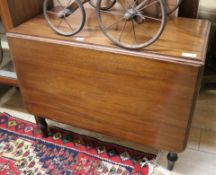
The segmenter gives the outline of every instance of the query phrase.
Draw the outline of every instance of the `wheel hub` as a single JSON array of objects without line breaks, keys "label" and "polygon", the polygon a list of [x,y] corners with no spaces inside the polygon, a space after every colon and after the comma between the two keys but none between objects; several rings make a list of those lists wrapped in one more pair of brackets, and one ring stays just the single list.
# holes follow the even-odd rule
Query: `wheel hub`
[{"label": "wheel hub", "polygon": [[124,15],[124,19],[129,20],[131,20],[137,13],[135,9],[131,8],[132,9],[128,9],[125,13]]},{"label": "wheel hub", "polygon": [[60,18],[64,18],[70,16],[72,13],[70,9],[66,8],[63,10],[61,10],[58,14],[59,19]]}]

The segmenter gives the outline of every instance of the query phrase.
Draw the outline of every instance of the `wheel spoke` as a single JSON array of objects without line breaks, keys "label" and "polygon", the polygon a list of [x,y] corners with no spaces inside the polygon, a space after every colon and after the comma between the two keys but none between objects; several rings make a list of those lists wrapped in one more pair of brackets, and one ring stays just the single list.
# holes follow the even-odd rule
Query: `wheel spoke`
[{"label": "wheel spoke", "polygon": [[60,27],[60,26],[64,20],[65,19],[61,19],[57,26],[55,27]]},{"label": "wheel spoke", "polygon": [[67,14],[64,14],[64,18],[63,19],[67,25],[68,25],[71,30],[74,30],[70,23],[68,22],[65,15]]},{"label": "wheel spoke", "polygon": [[171,10],[166,0],[165,3],[165,11],[167,12],[171,11]]},{"label": "wheel spoke", "polygon": [[149,0],[145,0],[143,1],[139,4],[138,5],[136,8],[137,9],[141,8],[142,6],[146,4]]},{"label": "wheel spoke", "polygon": [[143,19],[147,18],[150,19],[157,21],[162,22],[162,19],[159,19],[154,17],[148,16],[141,14]]},{"label": "wheel spoke", "polygon": [[70,23],[68,22],[66,18],[63,18],[63,19],[68,26],[69,26],[71,30],[74,30]]},{"label": "wheel spoke", "polygon": [[134,0],[134,2],[132,6],[132,8],[134,8],[137,2],[137,0]]},{"label": "wheel spoke", "polygon": [[119,3],[122,8],[123,8],[124,12],[126,12],[127,11],[125,6],[124,5],[124,0],[118,0]]},{"label": "wheel spoke", "polygon": [[123,17],[119,19],[117,19],[119,20],[106,27],[103,29],[107,29],[106,30],[111,27],[117,24],[122,20],[125,18]]},{"label": "wheel spoke", "polygon": [[67,9],[68,8],[70,3],[71,3],[71,0],[69,0],[67,3],[66,0],[64,0],[65,4],[65,6],[63,10]]},{"label": "wheel spoke", "polygon": [[120,42],[121,41],[122,35],[124,31],[126,26],[127,20],[125,20],[125,22],[120,34],[119,41]]},{"label": "wheel spoke", "polygon": [[57,1],[62,8],[64,9],[64,7],[60,1],[61,0],[57,0]]},{"label": "wheel spoke", "polygon": [[47,11],[48,14],[49,12],[49,14],[58,16],[58,13],[51,11]]},{"label": "wheel spoke", "polygon": [[[67,0],[64,0],[65,6],[67,6],[68,2],[65,1]],[[70,2],[70,1],[69,0],[69,2]]]},{"label": "wheel spoke", "polygon": [[68,7],[71,1],[72,0],[69,0],[67,3],[66,0],[64,0],[65,5],[64,5],[59,1],[61,0],[57,0],[57,1],[59,4],[63,9],[64,10]]},{"label": "wheel spoke", "polygon": [[140,11],[141,11],[159,2],[160,1],[156,0],[152,2],[153,3],[148,4],[145,6],[141,8],[140,9],[137,5],[137,9]]},{"label": "wheel spoke", "polygon": [[125,0],[129,8],[133,8],[133,5],[127,0]]},{"label": "wheel spoke", "polygon": [[165,10],[167,15],[170,15],[171,14],[178,9],[182,1],[183,0],[178,0],[176,3],[176,5],[171,6],[170,7],[166,1],[165,4],[166,2],[165,6]]},{"label": "wheel spoke", "polygon": [[135,27],[133,19],[131,20],[132,24],[133,32],[134,36],[135,44],[137,44],[137,39],[136,34]]},{"label": "wheel spoke", "polygon": [[145,32],[147,36],[151,39],[153,38],[152,35],[147,32],[147,30],[144,30],[144,34]]},{"label": "wheel spoke", "polygon": [[71,2],[71,0],[70,0],[66,3],[65,8],[67,8]]},{"label": "wheel spoke", "polygon": [[[152,33],[151,35],[148,31],[147,33],[148,30],[144,29],[143,32],[146,33],[147,36],[152,39]],[[143,25],[138,25],[141,26]],[[145,26],[146,26],[146,25],[145,24]]]},{"label": "wheel spoke", "polygon": [[72,5],[72,1],[70,0],[67,5],[67,8],[71,3]]}]

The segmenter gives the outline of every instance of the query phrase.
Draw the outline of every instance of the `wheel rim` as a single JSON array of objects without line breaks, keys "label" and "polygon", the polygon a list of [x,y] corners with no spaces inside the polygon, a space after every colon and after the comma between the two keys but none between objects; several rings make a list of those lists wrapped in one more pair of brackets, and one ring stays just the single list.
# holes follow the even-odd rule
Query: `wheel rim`
[{"label": "wheel rim", "polygon": [[[52,30],[53,30],[57,33],[62,35],[69,36],[73,35],[77,33],[83,28],[85,21],[85,12],[83,6],[79,0],[66,0],[62,1],[60,0],[56,0],[54,3],[53,0],[45,0],[44,2],[43,9],[45,18]],[[51,9],[49,5],[50,4],[53,3],[53,7]],[[75,8],[72,8],[72,4],[73,6]]]},{"label": "wheel rim", "polygon": [[[103,1],[101,6],[101,10],[109,10],[110,9],[115,5],[116,1],[117,0],[105,0],[107,1]],[[89,3],[92,7],[96,8],[97,4],[97,0],[90,0]]]},{"label": "wheel rim", "polygon": [[98,22],[101,30],[112,42],[124,48],[129,49],[140,49],[148,46],[156,41],[160,36],[165,26],[166,22],[166,15],[164,5],[164,0],[147,0],[143,1],[135,0],[136,1],[130,0],[117,0],[115,6],[109,11],[104,11],[100,10],[100,5],[102,0],[98,0],[97,9],[96,8]]}]

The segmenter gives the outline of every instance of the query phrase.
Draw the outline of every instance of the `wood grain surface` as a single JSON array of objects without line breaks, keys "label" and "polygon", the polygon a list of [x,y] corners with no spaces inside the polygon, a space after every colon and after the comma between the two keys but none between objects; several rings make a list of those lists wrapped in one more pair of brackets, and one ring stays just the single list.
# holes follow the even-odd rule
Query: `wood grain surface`
[{"label": "wood grain surface", "polygon": [[[208,20],[196,20],[184,18],[171,18],[168,22],[164,31],[159,39],[152,45],[138,52],[141,53],[154,53],[167,56],[173,59],[180,58],[180,60],[184,62],[190,60],[202,63],[205,61],[206,47],[208,39],[208,35],[210,28],[210,24]],[[52,39],[71,42],[80,43],[85,43],[94,45],[107,46],[118,49],[99,29],[98,24],[96,18],[94,9],[86,8],[87,16],[87,21],[82,31],[75,35],[76,36],[67,37],[60,35],[58,35],[49,28],[43,16],[39,16],[30,20],[24,24],[19,26],[15,29],[10,31],[12,33],[17,33],[25,35],[40,37],[48,39]],[[80,20],[76,16],[71,19],[74,19],[74,25],[80,22],[78,20]],[[195,57],[184,56],[185,53],[193,56]],[[141,32],[146,28],[140,28]],[[133,53],[136,54],[137,52]]]},{"label": "wood grain surface", "polygon": [[[42,13],[42,6],[43,0],[0,0],[0,9],[1,19],[3,23],[4,29],[6,32],[20,24],[24,22],[33,17],[37,16],[37,15]],[[18,82],[16,79],[12,79],[7,77],[0,77],[0,83],[9,85],[18,86]]]},{"label": "wood grain surface", "polygon": [[3,21],[6,32],[7,31],[14,27],[15,27],[24,22],[42,13],[42,8],[43,0],[0,0],[0,5],[2,16]]},{"label": "wood grain surface", "polygon": [[[72,37],[64,37],[56,34],[48,28],[43,18],[39,16],[14,29],[8,34],[9,38],[9,42],[15,65],[22,93],[27,109],[33,114],[37,116],[42,116],[47,118],[104,134],[153,147],[157,149],[178,152],[183,151],[186,145],[194,107],[200,82],[201,75],[205,59],[209,28],[209,23],[206,21],[185,19],[181,18],[169,22],[161,38],[153,45],[140,51],[128,51],[115,46],[106,39],[96,27],[95,23],[87,22],[86,27],[78,36]],[[195,53],[197,58],[182,57],[183,52]],[[91,22],[91,16],[87,17]],[[84,38],[81,41],[76,38]]]}]

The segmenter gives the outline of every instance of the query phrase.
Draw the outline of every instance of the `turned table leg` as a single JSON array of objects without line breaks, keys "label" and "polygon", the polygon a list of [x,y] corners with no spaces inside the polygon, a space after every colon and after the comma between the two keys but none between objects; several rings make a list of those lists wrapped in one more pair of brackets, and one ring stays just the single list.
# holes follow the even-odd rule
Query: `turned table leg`
[{"label": "turned table leg", "polygon": [[174,167],[176,160],[177,162],[178,156],[176,153],[170,153],[172,152],[168,153],[167,157],[168,161],[168,170],[172,171]]},{"label": "turned table leg", "polygon": [[35,119],[37,124],[41,131],[44,138],[47,138],[48,136],[48,126],[46,122],[45,118],[40,117],[36,116],[35,115]]}]

